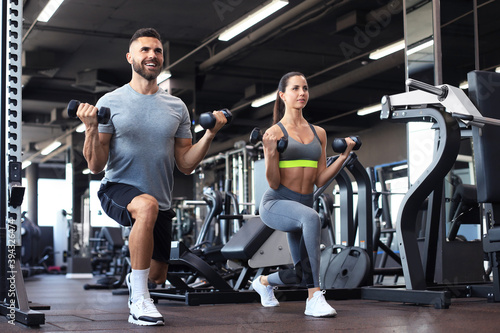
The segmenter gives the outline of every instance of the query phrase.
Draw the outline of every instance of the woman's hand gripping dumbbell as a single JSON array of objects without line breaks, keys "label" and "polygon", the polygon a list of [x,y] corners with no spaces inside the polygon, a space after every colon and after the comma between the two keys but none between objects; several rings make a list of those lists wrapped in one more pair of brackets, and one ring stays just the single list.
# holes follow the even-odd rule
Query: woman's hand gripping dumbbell
[{"label": "woman's hand gripping dumbbell", "polygon": [[[216,118],[214,114],[210,112],[205,112],[200,115],[199,119],[199,123],[205,130],[214,128],[216,123]],[[226,124],[230,123],[232,119],[232,115],[230,111],[228,109],[224,108],[225,109],[218,110],[223,113],[227,121]]]},{"label": "woman's hand gripping dumbbell", "polygon": [[[108,122],[110,118],[110,109],[106,107],[102,107],[98,110],[97,115],[97,119],[98,123],[104,124]],[[78,118],[77,113],[77,111],[81,103],[80,101],[76,100],[71,100],[68,104],[67,109],[69,118]]]},{"label": "woman's hand gripping dumbbell", "polygon": [[[250,135],[250,140],[249,138],[250,143],[255,144],[262,141],[263,137],[260,128],[256,127],[252,131]],[[286,149],[288,144],[288,141],[286,137],[283,137],[278,140],[277,141],[277,145],[276,149],[279,153],[283,153]]]},{"label": "woman's hand gripping dumbbell", "polygon": [[[347,146],[347,142],[346,142],[345,138],[335,138],[332,143],[332,147],[333,151],[338,153],[342,153],[346,150]],[[361,147],[362,143],[360,138],[357,136],[350,136],[349,138],[353,141],[354,141],[355,144],[352,150],[357,150]]]}]

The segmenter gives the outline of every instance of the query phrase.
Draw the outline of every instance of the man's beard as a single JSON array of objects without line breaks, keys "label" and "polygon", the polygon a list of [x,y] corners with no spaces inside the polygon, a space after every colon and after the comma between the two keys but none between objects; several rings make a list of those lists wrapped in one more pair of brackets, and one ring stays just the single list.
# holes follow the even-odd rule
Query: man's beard
[{"label": "man's beard", "polygon": [[134,61],[133,60],[132,65],[134,71],[145,79],[149,81],[152,81],[156,79],[159,75],[161,71],[161,66],[156,67],[154,72],[150,72],[145,69],[141,64]]}]

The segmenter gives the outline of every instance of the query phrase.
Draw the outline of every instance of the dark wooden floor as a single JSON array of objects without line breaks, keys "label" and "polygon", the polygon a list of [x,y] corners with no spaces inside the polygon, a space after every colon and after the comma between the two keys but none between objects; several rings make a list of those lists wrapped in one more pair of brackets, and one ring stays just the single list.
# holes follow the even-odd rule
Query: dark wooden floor
[{"label": "dark wooden floor", "polygon": [[338,312],[338,317],[320,319],[304,316],[305,301],[294,301],[282,302],[279,308],[263,308],[260,303],[189,306],[177,301],[161,300],[157,307],[164,317],[167,325],[160,327],[141,327],[127,323],[128,312],[126,295],[114,295],[108,290],[84,290],[82,286],[90,280],[69,280],[63,275],[39,275],[25,279],[26,287],[31,302],[50,305],[50,310],[40,311],[45,314],[45,323],[39,327],[27,327],[19,323],[11,326],[5,317],[0,317],[0,332],[23,332],[27,331],[56,332],[204,332],[327,332],[335,331],[344,332],[454,332],[500,332],[500,303],[488,303],[485,299],[473,298],[454,298],[449,309],[436,309],[431,306],[419,306],[393,302],[357,300],[328,301]]}]

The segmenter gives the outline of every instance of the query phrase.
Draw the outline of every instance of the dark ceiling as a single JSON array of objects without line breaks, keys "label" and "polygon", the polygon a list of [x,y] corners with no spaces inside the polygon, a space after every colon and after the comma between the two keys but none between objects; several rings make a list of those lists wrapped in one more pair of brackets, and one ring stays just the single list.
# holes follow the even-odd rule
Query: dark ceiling
[{"label": "dark ceiling", "polygon": [[[140,27],[155,27],[162,35],[166,57],[173,76],[170,80],[170,92],[184,100],[196,121],[200,113],[226,107],[233,112],[234,120],[219,133],[211,149],[211,154],[231,148],[236,140],[246,140],[253,127],[267,128],[271,123],[272,103],[255,109],[250,106],[250,101],[274,91],[282,75],[290,71],[301,71],[307,76],[310,89],[310,101],[303,114],[309,121],[323,126],[331,136],[337,133],[354,133],[371,127],[379,121],[378,114],[362,117],[356,115],[357,109],[379,102],[382,96],[404,91],[405,70],[403,52],[375,61],[368,59],[369,52],[404,38],[402,0],[289,0],[289,4],[256,26],[225,43],[215,38],[222,30],[266,1],[218,0],[66,0],[48,23],[34,22],[47,0],[24,0],[23,81],[23,147],[26,158],[36,153],[41,146],[77,126],[79,122],[62,116],[70,98],[93,103],[104,93],[129,82],[131,69],[125,58],[130,37]],[[475,68],[474,55],[473,2],[464,0],[442,0],[441,4],[443,45],[443,82],[456,85],[466,77],[466,73]],[[491,69],[500,64],[498,14],[500,10],[500,1],[478,1],[480,69]],[[50,157],[47,163],[64,160],[64,153]]]}]

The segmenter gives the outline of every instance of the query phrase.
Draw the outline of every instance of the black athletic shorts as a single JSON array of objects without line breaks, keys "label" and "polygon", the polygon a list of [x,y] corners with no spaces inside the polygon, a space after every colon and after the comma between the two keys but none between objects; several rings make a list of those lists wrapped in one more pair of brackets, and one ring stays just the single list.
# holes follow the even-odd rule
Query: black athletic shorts
[{"label": "black athletic shorts", "polygon": [[[126,207],[131,202],[133,198],[144,193],[135,187],[130,185],[125,184],[108,182],[107,184],[101,186],[98,192],[98,196],[100,200],[102,208],[107,215],[121,225],[126,227],[133,225],[133,220]],[[171,209],[168,210],[160,210],[154,228],[154,247],[152,259],[162,262],[168,262],[170,257],[172,233],[172,220],[176,213]]]}]

